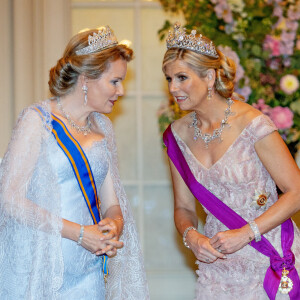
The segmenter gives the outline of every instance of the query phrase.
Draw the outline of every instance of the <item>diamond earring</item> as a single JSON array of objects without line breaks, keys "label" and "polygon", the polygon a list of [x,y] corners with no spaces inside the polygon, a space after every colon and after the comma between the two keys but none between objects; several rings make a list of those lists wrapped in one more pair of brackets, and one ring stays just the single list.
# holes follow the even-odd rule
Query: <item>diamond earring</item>
[{"label": "diamond earring", "polygon": [[84,93],[84,106],[88,105],[87,104],[88,99],[87,98],[88,87],[87,86],[85,82],[84,85],[83,84],[82,89]]},{"label": "diamond earring", "polygon": [[212,87],[208,87],[208,92],[207,99],[210,101],[212,97]]}]

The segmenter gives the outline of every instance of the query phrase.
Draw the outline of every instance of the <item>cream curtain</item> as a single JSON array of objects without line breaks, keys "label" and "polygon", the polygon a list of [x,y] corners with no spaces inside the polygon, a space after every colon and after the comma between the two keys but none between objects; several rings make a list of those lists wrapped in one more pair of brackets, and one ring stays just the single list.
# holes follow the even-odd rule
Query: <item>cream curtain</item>
[{"label": "cream curtain", "polygon": [[2,157],[7,147],[10,137],[12,129],[18,115],[23,108],[48,96],[48,89],[47,85],[49,68],[55,64],[71,35],[71,0],[1,0],[0,21],[0,35],[1,39],[0,56],[0,63],[1,67],[0,76],[0,103],[1,107],[0,112],[0,157]]}]

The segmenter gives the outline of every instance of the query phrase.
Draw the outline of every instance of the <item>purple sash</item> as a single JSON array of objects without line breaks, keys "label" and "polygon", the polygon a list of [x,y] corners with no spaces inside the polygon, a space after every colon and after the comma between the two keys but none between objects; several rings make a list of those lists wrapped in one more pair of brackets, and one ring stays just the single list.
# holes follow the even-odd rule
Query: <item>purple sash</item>
[{"label": "purple sash", "polygon": [[[270,258],[270,265],[266,273],[264,281],[264,288],[268,296],[271,300],[275,299],[280,282],[283,268],[289,271],[288,277],[293,281],[293,288],[289,293],[290,299],[295,300],[300,300],[300,283],[299,276],[295,267],[295,258],[291,248],[294,238],[294,232],[292,220],[290,218],[281,224],[281,241],[283,252],[283,257],[281,257],[277,251],[267,239],[263,236],[260,242],[251,241],[251,246],[261,253]],[[193,175],[176,141],[171,129],[171,125],[164,131],[163,139],[166,146],[168,155],[177,169],[186,184],[197,200],[219,220],[231,230],[240,228],[248,223],[245,220],[220,200],[197,181]]]}]

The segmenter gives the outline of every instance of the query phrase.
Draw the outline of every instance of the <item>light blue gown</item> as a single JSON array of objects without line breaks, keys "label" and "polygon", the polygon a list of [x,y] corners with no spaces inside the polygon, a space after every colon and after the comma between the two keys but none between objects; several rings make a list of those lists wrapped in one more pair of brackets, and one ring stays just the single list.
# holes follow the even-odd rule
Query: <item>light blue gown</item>
[{"label": "light blue gown", "polygon": [[0,166],[0,300],[16,299],[21,300],[60,300],[64,299],[81,300],[149,300],[149,295],[141,250],[135,223],[127,197],[120,181],[117,160],[117,153],[112,125],[106,116],[95,113],[91,119],[92,124],[106,137],[101,141],[96,142],[88,149],[83,149],[89,161],[94,177],[98,194],[105,178],[111,175],[111,183],[115,193],[115,199],[107,198],[103,199],[103,211],[118,202],[122,211],[124,222],[123,232],[120,239],[124,242],[124,246],[115,257],[108,259],[109,270],[108,283],[104,284],[102,269],[102,258],[96,256],[74,242],[61,237],[62,218],[84,225],[92,225],[93,222],[76,180],[70,163],[51,133],[50,99],[40,103],[46,113],[46,118],[42,120],[33,105],[22,112],[15,127],[8,149]]},{"label": "light blue gown", "polygon": [[[105,299],[105,288],[102,269],[102,257],[94,255],[81,246],[79,246],[73,241],[66,239],[62,239],[62,249],[64,270],[63,273],[63,284],[59,292],[61,299],[73,299],[71,300],[82,299],[91,300],[95,299],[100,300]],[[79,224],[92,225],[93,221],[83,197],[69,160],[56,143],[50,143],[49,152],[50,162],[57,175],[58,182],[61,196],[61,206],[62,218]],[[99,142],[95,142],[90,149],[84,149],[92,169],[98,192],[108,172],[109,164],[106,152],[106,139]]]}]

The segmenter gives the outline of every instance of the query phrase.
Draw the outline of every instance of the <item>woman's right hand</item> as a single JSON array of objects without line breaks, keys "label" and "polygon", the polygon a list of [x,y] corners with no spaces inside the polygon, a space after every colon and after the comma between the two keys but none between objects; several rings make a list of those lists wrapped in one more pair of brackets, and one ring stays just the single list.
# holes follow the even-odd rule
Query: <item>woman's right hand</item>
[{"label": "woman's right hand", "polygon": [[[99,255],[106,253],[108,256],[112,256],[116,254],[118,248],[120,248],[123,246],[123,242],[119,241],[117,236],[114,234],[108,232],[112,230],[106,226],[101,227],[98,223],[94,225],[88,225],[84,226],[84,231],[82,237],[81,243],[80,245],[90,252],[94,254]],[[61,233],[62,237],[69,239],[77,243],[79,239],[80,233],[80,228],[81,228],[80,224],[76,223],[63,219],[63,225]]]},{"label": "woman's right hand", "polygon": [[186,239],[186,241],[190,248],[191,249],[198,260],[204,263],[212,263],[218,259],[218,258],[225,259],[226,257],[225,255],[219,252],[210,245],[210,239],[207,237],[194,230],[190,230],[187,234]]},{"label": "woman's right hand", "polygon": [[101,232],[103,231],[99,230],[98,224],[94,225],[88,225],[84,226],[84,232],[81,244],[82,248],[83,247],[92,253],[95,254],[99,255],[103,249],[105,249],[107,245],[107,241],[105,240],[101,240],[106,236]]},{"label": "woman's right hand", "polygon": [[[106,242],[106,246],[101,252],[97,252],[96,255],[100,255],[104,253],[110,257],[116,255],[118,249],[123,247],[123,242],[119,241],[119,237],[121,230],[123,226],[123,219],[118,220],[107,217],[103,219],[98,223],[98,227],[100,231],[105,232],[105,236],[101,239]],[[122,225],[118,224],[121,222]]]}]

